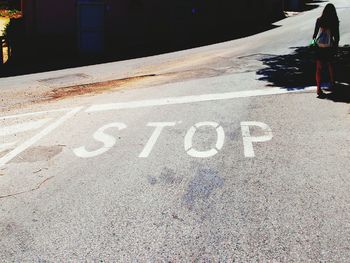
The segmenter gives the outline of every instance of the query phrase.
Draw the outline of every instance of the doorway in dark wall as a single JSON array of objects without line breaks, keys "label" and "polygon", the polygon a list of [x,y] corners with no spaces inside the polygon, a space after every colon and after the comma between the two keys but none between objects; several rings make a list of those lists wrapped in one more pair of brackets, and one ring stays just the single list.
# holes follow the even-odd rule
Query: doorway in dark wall
[{"label": "doorway in dark wall", "polygon": [[99,54],[103,52],[105,45],[104,41],[105,37],[105,6],[104,2],[96,1],[87,1],[79,0],[77,4],[78,30],[78,49],[81,54]]}]

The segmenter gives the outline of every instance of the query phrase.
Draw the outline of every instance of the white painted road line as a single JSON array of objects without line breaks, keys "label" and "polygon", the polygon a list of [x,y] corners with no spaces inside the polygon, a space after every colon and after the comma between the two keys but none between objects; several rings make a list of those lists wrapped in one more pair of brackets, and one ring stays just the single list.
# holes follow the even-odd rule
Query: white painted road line
[{"label": "white painted road line", "polygon": [[0,152],[7,150],[14,146],[17,142],[18,141],[16,141],[8,143],[0,144]]},{"label": "white painted road line", "polygon": [[[275,95],[293,93],[300,93],[314,91],[316,90],[316,87],[310,87],[300,90],[301,89],[290,90],[278,88],[272,88],[255,90],[213,94],[209,94],[190,96],[167,98],[157,99],[151,100],[135,101],[120,103],[113,103],[107,104],[93,105],[87,108],[85,112],[94,112],[114,110],[123,109],[129,109],[147,107],[160,106],[191,103],[200,102],[220,100],[225,100],[239,98],[243,98],[260,96]],[[44,111],[20,114],[8,116],[0,116],[0,120],[3,120],[17,118],[40,115],[43,114],[61,112],[67,112],[73,109],[71,108],[66,108],[64,109],[60,109]]]},{"label": "white painted road line", "polygon": [[44,111],[28,113],[19,114],[15,115],[7,116],[0,116],[0,119],[4,120],[8,119],[19,118],[23,117],[34,116],[43,114],[52,113],[63,112],[67,112],[73,109],[71,108],[65,109],[59,109]]},{"label": "white painted road line", "polygon": [[55,122],[30,139],[26,141],[11,151],[1,158],[0,159],[0,168],[18,155],[33,145],[58,127],[63,123],[80,111],[81,111],[83,107],[79,107],[72,110]]},{"label": "white painted road line", "polygon": [[243,98],[261,96],[274,95],[315,91],[316,87],[312,87],[299,90],[290,90],[278,88],[272,88],[255,90],[243,91],[224,93],[211,94],[207,94],[192,96],[176,97],[170,98],[166,98],[151,100],[135,101],[120,103],[103,104],[99,105],[93,105],[86,109],[86,112],[97,112],[113,110],[130,109],[159,106],[182,104],[211,101],[226,100],[238,98]]},{"label": "white painted road line", "polygon": [[44,119],[36,121],[32,121],[18,124],[4,127],[0,127],[0,136],[5,136],[28,131],[33,130],[35,130],[43,126],[43,125],[53,119],[49,118],[45,118],[47,119]]}]

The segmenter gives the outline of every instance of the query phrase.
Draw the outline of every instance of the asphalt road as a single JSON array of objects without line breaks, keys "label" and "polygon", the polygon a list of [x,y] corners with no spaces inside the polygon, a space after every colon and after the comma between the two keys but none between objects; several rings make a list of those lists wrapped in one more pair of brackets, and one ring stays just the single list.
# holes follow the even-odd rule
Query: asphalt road
[{"label": "asphalt road", "polygon": [[[264,62],[290,55],[295,47],[306,46],[310,40],[314,24],[322,9],[318,8],[278,22],[275,29],[247,38],[196,49],[137,60],[3,79],[0,83],[3,94],[0,133],[0,262],[164,262],[348,262],[350,255],[350,105],[342,100],[316,98],[315,87],[273,85],[273,79],[257,74],[269,66]],[[341,21],[342,46],[350,42],[349,2],[338,0],[336,4]],[[101,83],[76,86],[82,81]]]}]

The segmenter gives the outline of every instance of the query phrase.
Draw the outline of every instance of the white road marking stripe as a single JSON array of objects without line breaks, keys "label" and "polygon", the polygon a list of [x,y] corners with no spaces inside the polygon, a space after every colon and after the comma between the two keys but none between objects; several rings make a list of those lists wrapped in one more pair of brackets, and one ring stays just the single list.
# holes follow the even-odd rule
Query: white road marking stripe
[{"label": "white road marking stripe", "polygon": [[120,103],[115,103],[107,104],[93,105],[87,108],[85,112],[96,112],[113,110],[128,109],[132,109],[146,107],[160,106],[191,103],[200,102],[210,101],[225,100],[237,98],[243,98],[260,96],[275,95],[293,93],[297,93],[310,91],[314,91],[316,87],[312,87],[301,90],[290,90],[278,88],[273,88],[254,90],[243,91],[224,93],[211,94],[207,94],[192,96],[176,97],[168,98],[164,98],[152,100],[135,101]]},{"label": "white road marking stripe", "polygon": [[26,141],[7,154],[1,158],[0,159],[0,167],[1,167],[21,153],[33,145],[51,132],[77,113],[82,110],[83,107],[79,107],[72,110],[55,122],[30,139]]},{"label": "white road marking stripe", "polygon": [[[246,91],[231,92],[231,93],[208,94],[193,96],[189,96],[170,98],[166,98],[160,99],[139,101],[120,103],[103,104],[97,105],[93,105],[87,108],[86,112],[92,112],[113,110],[122,109],[145,107],[159,106],[175,104],[182,104],[194,102],[199,102],[221,100],[250,97],[259,96],[274,95],[292,93],[298,93],[311,91],[315,91],[317,87],[310,87],[300,90],[289,90],[278,88],[273,88],[256,90]],[[72,108],[59,109],[44,111],[20,114],[8,116],[0,116],[2,120],[32,116],[43,114],[59,112],[63,112],[72,110]]]},{"label": "white road marking stripe", "polygon": [[10,148],[18,142],[16,141],[9,143],[0,144],[0,152],[4,151]]},{"label": "white road marking stripe", "polygon": [[53,119],[51,118],[46,118],[48,119],[44,119],[36,121],[32,121],[24,123],[14,125],[3,127],[0,128],[0,136],[5,136],[9,135],[23,132],[33,130],[35,130],[43,126],[43,125]]},{"label": "white road marking stripe", "polygon": [[4,119],[2,120],[8,119],[19,118],[23,117],[39,115],[44,114],[50,113],[63,112],[67,112],[73,109],[69,108],[67,109],[60,109],[44,111],[30,113],[26,113],[14,115],[8,116],[0,116],[0,119]]}]

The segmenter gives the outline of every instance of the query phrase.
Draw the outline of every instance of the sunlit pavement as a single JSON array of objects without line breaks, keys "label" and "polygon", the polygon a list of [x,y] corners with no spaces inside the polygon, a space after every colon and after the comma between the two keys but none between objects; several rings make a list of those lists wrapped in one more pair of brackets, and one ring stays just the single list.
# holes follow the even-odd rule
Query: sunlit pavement
[{"label": "sunlit pavement", "polygon": [[[350,196],[349,192],[350,122],[349,104],[330,96],[325,100],[317,99],[314,85],[306,87],[298,85],[299,78],[290,75],[289,86],[279,86],[271,73],[282,69],[270,66],[276,57],[292,53],[292,48],[309,44],[315,20],[322,10],[316,9],[278,22],[279,27],[252,37],[207,47],[142,59],[4,79],[0,80],[3,95],[0,134],[0,259],[4,262],[102,262],[156,261],[245,262],[256,261],[297,262],[314,261],[346,262],[349,257]],[[337,4],[341,23],[342,44],[350,43],[347,1],[332,1]]]}]

